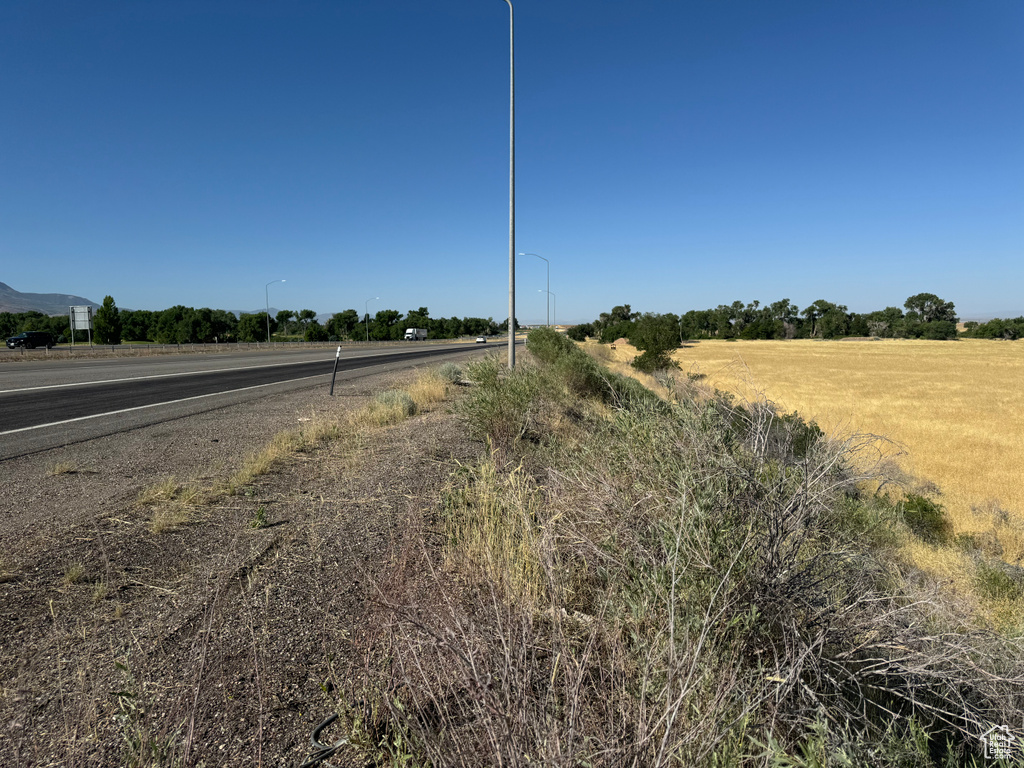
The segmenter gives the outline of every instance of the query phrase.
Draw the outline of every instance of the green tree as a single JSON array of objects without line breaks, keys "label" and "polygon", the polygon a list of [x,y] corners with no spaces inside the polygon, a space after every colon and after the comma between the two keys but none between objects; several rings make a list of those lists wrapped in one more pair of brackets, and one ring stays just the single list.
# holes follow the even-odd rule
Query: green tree
[{"label": "green tree", "polygon": [[581,342],[585,341],[587,337],[593,335],[594,331],[593,324],[589,323],[582,323],[570,327],[567,332],[567,336],[574,341]]},{"label": "green tree", "polygon": [[[268,314],[264,311],[252,314],[244,314],[240,317],[237,329],[238,336],[240,341],[249,342],[258,342],[267,340],[267,328]],[[276,321],[271,319],[270,324],[272,334],[276,328]]]},{"label": "green tree", "polygon": [[211,323],[213,334],[213,341],[220,342],[224,342],[236,338],[236,331],[238,323],[238,317],[232,312],[218,309],[211,312]]},{"label": "green tree", "polygon": [[868,331],[871,335],[886,338],[894,337],[901,326],[903,315],[902,309],[898,307],[888,307],[883,310],[873,311],[864,316],[866,321]]},{"label": "green tree", "polygon": [[303,309],[299,311],[297,316],[303,327],[303,333],[311,321],[315,320],[317,314],[314,310],[308,309]]},{"label": "green tree", "polygon": [[980,323],[976,321],[969,321],[965,324],[966,328],[965,336],[976,338],[1014,340],[1024,337],[1024,316],[1012,319],[995,318],[984,323]]},{"label": "green tree", "polygon": [[335,339],[352,338],[354,334],[354,329],[359,325],[360,321],[359,315],[355,309],[347,309],[342,312],[334,314],[328,321],[325,327],[328,330],[329,336]]},{"label": "green tree", "polygon": [[98,343],[114,345],[121,343],[122,329],[120,314],[112,296],[106,295],[101,307],[97,309],[93,317],[93,323],[94,337]]},{"label": "green tree", "polygon": [[396,310],[385,309],[379,311],[375,314],[374,319],[370,322],[369,333],[371,339],[380,341],[395,340],[400,340],[402,337],[403,327],[400,323],[403,314]]},{"label": "green tree", "polygon": [[187,313],[191,312],[191,308],[180,305],[176,305],[160,312],[156,325],[156,341],[163,344],[176,344],[188,342],[188,330],[185,320]]},{"label": "green tree", "polygon": [[646,313],[633,321],[629,337],[630,343],[643,352],[632,363],[635,368],[648,372],[671,367],[675,364],[667,352],[678,348],[680,344],[678,318],[672,314],[663,315],[650,313]]},{"label": "green tree", "polygon": [[910,312],[916,313],[920,318],[920,322],[927,323],[934,321],[946,321],[951,322],[955,325],[958,321],[953,303],[944,301],[934,294],[928,293],[921,293],[907,298],[904,307]]},{"label": "green tree", "polygon": [[429,311],[427,307],[420,307],[416,310],[409,310],[406,315],[403,325],[404,327],[425,328],[430,328],[431,321],[429,317]]},{"label": "green tree", "polygon": [[818,331],[822,338],[839,338],[848,335],[849,331],[849,319],[846,311],[846,307],[838,306],[834,306],[823,313],[818,320]]},{"label": "green tree", "polygon": [[296,313],[290,310],[281,310],[276,313],[275,317],[279,328],[283,334],[288,334],[288,325],[290,321],[296,314]]},{"label": "green tree", "polygon": [[0,312],[0,337],[7,337],[15,335],[18,331],[18,320],[16,315],[10,312]]},{"label": "green tree", "polygon": [[153,341],[155,337],[157,314],[148,310],[121,310],[120,314],[122,325],[122,338],[131,341]]},{"label": "green tree", "polygon": [[328,341],[330,335],[326,328],[319,323],[316,319],[313,319],[306,328],[304,334],[305,341],[310,342],[319,342]]},{"label": "green tree", "polygon": [[957,339],[957,331],[956,324],[948,320],[934,320],[920,325],[920,337],[925,339],[940,340]]},{"label": "green tree", "polygon": [[841,313],[845,316],[848,311],[846,306],[835,304],[822,299],[818,299],[801,312],[809,325],[808,335],[812,337],[819,336],[825,336],[819,320],[828,313],[832,311],[827,326],[828,330],[833,333],[832,338],[836,330],[846,324],[840,322],[836,312]]}]

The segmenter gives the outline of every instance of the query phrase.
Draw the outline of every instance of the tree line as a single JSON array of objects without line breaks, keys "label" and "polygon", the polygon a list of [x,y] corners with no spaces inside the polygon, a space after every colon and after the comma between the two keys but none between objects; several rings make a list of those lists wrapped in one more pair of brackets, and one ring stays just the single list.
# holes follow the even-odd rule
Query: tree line
[{"label": "tree line", "polygon": [[[407,327],[426,328],[429,338],[439,339],[498,334],[507,330],[507,320],[499,324],[492,319],[471,317],[431,318],[427,306],[403,312],[387,309],[361,316],[354,308],[333,314],[325,323],[320,323],[314,310],[283,310],[270,317],[266,312],[236,314],[225,310],[176,306],[160,311],[119,309],[111,296],[106,296],[94,313],[92,338],[98,344],[118,344],[124,342],[154,342],[166,344],[267,341],[268,333],[277,340],[333,341],[370,339],[379,341],[401,340]],[[7,337],[23,331],[47,331],[62,343],[72,340],[68,316],[50,316],[34,311],[19,313],[0,312],[0,336]],[[75,342],[88,340],[86,331],[75,331]]]},{"label": "tree line", "polygon": [[962,335],[971,338],[1015,340],[1024,337],[1024,316],[1011,319],[1004,319],[996,318],[984,323],[969,321],[965,323],[965,330]]},{"label": "tree line", "polygon": [[665,334],[670,328],[678,341],[706,339],[782,339],[815,338],[831,339],[853,336],[871,336],[887,338],[957,339],[957,318],[954,304],[927,292],[908,297],[902,308],[893,306],[867,313],[850,312],[846,306],[820,299],[801,310],[787,298],[767,305],[756,301],[745,304],[740,301],[710,309],[688,311],[681,315],[632,312],[630,305],[617,306],[591,323],[574,326],[569,333],[575,340],[593,336],[604,342],[610,342],[653,326],[662,327]]}]

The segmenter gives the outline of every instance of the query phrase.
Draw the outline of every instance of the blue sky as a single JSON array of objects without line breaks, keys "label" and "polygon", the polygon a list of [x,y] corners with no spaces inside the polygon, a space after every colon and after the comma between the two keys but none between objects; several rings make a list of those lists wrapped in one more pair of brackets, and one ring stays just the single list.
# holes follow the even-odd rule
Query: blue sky
[{"label": "blue sky", "polygon": [[[260,309],[269,280],[271,306],[329,313],[350,307],[407,310],[427,305],[433,316],[507,316],[508,240],[508,6],[500,0],[186,0],[141,2],[6,0],[0,7],[0,280],[21,291],[72,293],[98,301],[110,293],[121,307],[160,309],[176,304],[232,309]],[[1024,315],[1024,4],[1016,0],[889,2],[520,0],[516,5],[516,249],[548,257],[559,322],[584,322],[620,303],[643,311],[679,312],[735,301],[790,299],[801,307],[821,297],[869,312],[927,290],[955,303],[962,317]],[[519,259],[517,317],[528,324],[545,318],[545,263],[524,256]]]}]

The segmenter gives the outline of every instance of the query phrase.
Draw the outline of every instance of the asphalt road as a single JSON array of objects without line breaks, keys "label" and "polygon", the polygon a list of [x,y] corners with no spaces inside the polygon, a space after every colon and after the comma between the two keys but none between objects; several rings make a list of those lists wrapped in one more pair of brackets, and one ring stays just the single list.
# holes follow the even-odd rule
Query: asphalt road
[{"label": "asphalt road", "polygon": [[[283,389],[329,385],[335,359],[332,349],[314,352],[204,356],[190,355],[143,359],[121,358],[83,363],[67,361],[5,366],[0,371],[0,460],[173,419],[261,397]],[[364,350],[345,352],[338,360],[338,380],[368,373],[403,368],[446,356],[460,357],[486,349],[472,345],[444,345],[425,347],[417,345],[407,349]]]}]

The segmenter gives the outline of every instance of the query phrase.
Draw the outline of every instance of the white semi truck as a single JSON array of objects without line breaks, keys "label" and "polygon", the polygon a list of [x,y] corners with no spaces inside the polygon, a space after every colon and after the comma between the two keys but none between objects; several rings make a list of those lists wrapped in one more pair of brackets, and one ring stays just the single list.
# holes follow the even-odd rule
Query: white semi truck
[{"label": "white semi truck", "polygon": [[404,336],[404,340],[411,341],[427,340],[427,329],[413,328],[406,328]]}]

